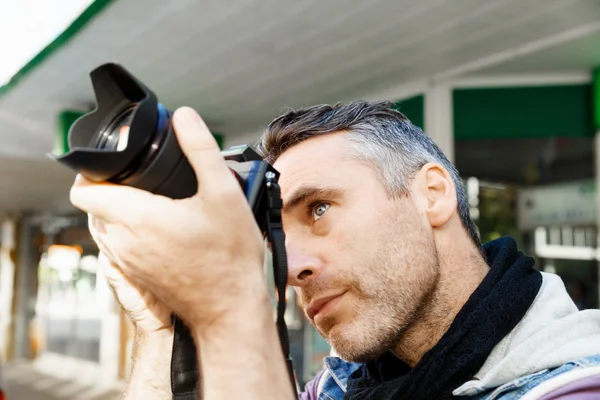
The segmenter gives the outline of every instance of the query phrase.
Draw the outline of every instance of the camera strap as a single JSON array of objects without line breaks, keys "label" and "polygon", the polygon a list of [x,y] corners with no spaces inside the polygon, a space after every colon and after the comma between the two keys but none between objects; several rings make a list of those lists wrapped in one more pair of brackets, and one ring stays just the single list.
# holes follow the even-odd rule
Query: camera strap
[{"label": "camera strap", "polygon": [[268,174],[266,183],[268,200],[267,217],[267,237],[272,246],[273,258],[274,280],[277,296],[277,317],[276,324],[282,349],[292,386],[295,392],[297,391],[296,382],[293,365],[290,353],[290,347],[288,329],[285,321],[286,301],[287,279],[288,272],[287,255],[285,245],[285,236],[283,228],[281,211],[283,206],[280,188],[274,174]]},{"label": "camera strap", "polygon": [[[266,182],[267,207],[266,214],[267,219],[266,230],[267,238],[271,244],[273,256],[274,281],[277,297],[277,315],[276,324],[283,353],[291,382],[295,392],[297,392],[296,381],[291,357],[288,331],[285,319],[287,279],[287,259],[285,245],[285,235],[283,229],[281,214],[282,203],[280,189],[275,174],[266,173]],[[174,339],[171,363],[171,388],[173,395],[173,400],[201,400],[201,374],[199,370],[196,346],[189,330],[179,318],[173,315]]]},{"label": "camera strap", "polygon": [[197,354],[197,349],[193,338],[187,326],[178,317],[173,316],[174,337],[171,362],[171,388],[173,395],[173,400],[196,400],[201,399],[201,374],[199,370],[199,366]]}]

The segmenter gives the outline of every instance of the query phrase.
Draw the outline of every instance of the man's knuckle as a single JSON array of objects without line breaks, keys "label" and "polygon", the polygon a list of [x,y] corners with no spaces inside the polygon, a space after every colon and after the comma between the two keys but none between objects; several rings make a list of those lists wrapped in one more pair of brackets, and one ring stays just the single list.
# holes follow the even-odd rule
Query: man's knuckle
[{"label": "man's knuckle", "polygon": [[77,207],[79,206],[79,188],[75,187],[77,186],[72,186],[69,192],[69,199],[70,203]]},{"label": "man's knuckle", "polygon": [[189,140],[187,147],[188,151],[193,154],[195,153],[199,154],[212,153],[220,151],[214,142],[213,144],[211,141],[201,137],[199,137]]}]

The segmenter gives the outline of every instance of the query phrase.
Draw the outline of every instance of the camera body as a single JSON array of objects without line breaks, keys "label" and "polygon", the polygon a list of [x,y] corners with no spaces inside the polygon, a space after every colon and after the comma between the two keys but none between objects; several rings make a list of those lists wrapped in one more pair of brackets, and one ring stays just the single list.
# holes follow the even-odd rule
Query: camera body
[{"label": "camera body", "polygon": [[[70,152],[53,158],[93,181],[104,181],[131,186],[175,199],[190,197],[197,193],[198,183],[194,172],[179,146],[172,124],[172,112],[159,103],[155,94],[119,64],[107,63],[93,70],[90,75],[97,102],[97,108],[74,122],[68,136]],[[266,228],[264,218],[266,197],[264,193],[267,174],[278,178],[277,171],[248,146],[237,146],[221,152],[238,180],[254,213],[257,222],[264,233]]]}]

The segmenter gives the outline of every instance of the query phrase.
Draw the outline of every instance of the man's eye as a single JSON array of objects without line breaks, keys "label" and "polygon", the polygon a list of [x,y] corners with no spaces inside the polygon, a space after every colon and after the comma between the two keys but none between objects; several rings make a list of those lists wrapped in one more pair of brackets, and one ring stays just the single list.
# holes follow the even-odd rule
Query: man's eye
[{"label": "man's eye", "polygon": [[312,217],[315,221],[321,218],[329,208],[331,204],[323,203],[318,203],[314,205],[313,205],[311,209],[312,209]]}]

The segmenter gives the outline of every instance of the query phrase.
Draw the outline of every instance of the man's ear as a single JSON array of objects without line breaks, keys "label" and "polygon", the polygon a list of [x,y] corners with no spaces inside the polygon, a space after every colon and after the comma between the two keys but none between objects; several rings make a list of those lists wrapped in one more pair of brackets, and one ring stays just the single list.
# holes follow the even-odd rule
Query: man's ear
[{"label": "man's ear", "polygon": [[431,162],[424,165],[419,172],[417,178],[420,181],[418,187],[421,192],[421,197],[425,203],[424,206],[425,214],[429,222],[432,227],[440,227],[447,223],[456,212],[457,206],[456,188],[452,178],[446,168],[439,164]]}]

